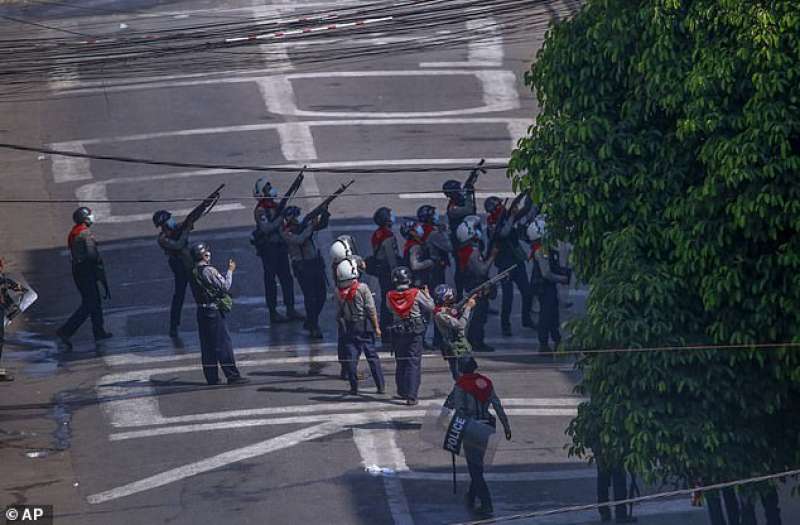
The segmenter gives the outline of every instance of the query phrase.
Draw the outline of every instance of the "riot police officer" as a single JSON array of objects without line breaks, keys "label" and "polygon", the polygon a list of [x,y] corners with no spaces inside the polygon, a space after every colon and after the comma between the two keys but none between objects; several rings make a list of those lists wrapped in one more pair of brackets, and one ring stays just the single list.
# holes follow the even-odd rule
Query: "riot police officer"
[{"label": "riot police officer", "polygon": [[174,276],[174,292],[172,298],[170,310],[170,322],[169,335],[174,338],[178,336],[178,332],[181,320],[181,314],[193,262],[189,253],[189,234],[194,226],[186,220],[179,225],[170,212],[163,210],[157,210],[153,216],[154,227],[161,229],[157,240],[158,244],[168,257],[168,265]]},{"label": "riot police officer", "polygon": [[[464,288],[468,290],[472,290],[488,279],[490,269],[497,255],[498,250],[494,249],[487,259],[483,257],[481,243],[481,234],[478,217],[468,216],[458,227],[457,236],[461,246],[457,252],[457,264],[463,276]],[[467,329],[467,337],[474,352],[490,352],[495,350],[484,342],[486,324],[489,306],[489,297],[483,295],[477,299],[471,320]]]},{"label": "riot police officer", "polygon": [[412,280],[415,287],[430,286],[430,275],[435,263],[430,256],[427,245],[423,242],[424,230],[422,225],[412,220],[405,220],[401,225],[400,230],[401,236],[406,240],[403,250],[403,256],[404,264],[412,271]]},{"label": "riot police officer", "polygon": [[[455,251],[461,246],[456,234],[457,229],[464,219],[470,216],[474,216],[477,212],[475,207],[474,188],[462,188],[461,183],[456,180],[448,180],[443,185],[442,189],[445,196],[448,200],[446,211],[451,235],[451,242]],[[461,297],[464,287],[462,273],[462,269],[456,263],[454,272],[455,290],[456,288],[457,298]],[[457,257],[456,252],[453,257]]]},{"label": "riot police officer", "polygon": [[434,291],[434,298],[435,306],[433,318],[436,325],[442,335],[443,345],[442,353],[447,362],[454,380],[458,379],[462,374],[465,363],[471,358],[471,346],[466,337],[466,329],[477,300],[471,296],[460,310],[455,307],[455,291],[447,284],[439,284]]},{"label": "riot police officer", "polygon": [[330,214],[327,210],[310,220],[300,220],[301,209],[295,206],[288,206],[283,213],[284,225],[281,231],[281,235],[289,248],[289,255],[295,275],[299,281],[304,298],[306,314],[306,326],[313,340],[321,340],[323,336],[319,324],[319,317],[326,301],[327,289],[325,274],[325,264],[320,252],[314,241],[314,234],[328,226]]},{"label": "riot police officer", "polygon": [[[293,320],[305,320],[305,318],[295,310],[294,301],[294,281],[290,268],[288,246],[281,235],[282,219],[276,199],[278,195],[277,191],[271,184],[266,177],[261,177],[255,182],[254,195],[258,200],[254,213],[256,228],[253,233],[253,244],[262,263],[265,289],[265,299],[269,312],[270,324],[284,323]],[[279,281],[284,305],[286,309],[286,316],[282,315],[277,309],[277,285],[275,281]]]},{"label": "riot police officer", "polygon": [[423,349],[423,338],[426,328],[425,319],[433,312],[434,304],[426,287],[422,289],[412,287],[412,272],[406,267],[401,266],[392,271],[392,282],[395,289],[387,293],[387,302],[393,317],[392,328],[393,346],[396,356],[396,381],[398,398],[405,399],[408,405],[416,405],[421,378],[421,361]]},{"label": "riot police officer", "polygon": [[527,237],[531,244],[531,252],[530,257],[533,262],[531,281],[533,291],[538,297],[540,308],[540,313],[538,325],[538,336],[541,352],[550,352],[555,350],[548,345],[551,339],[556,346],[561,342],[559,311],[559,305],[557,284],[569,284],[569,273],[558,265],[550,251],[543,245],[542,241],[546,226],[544,220],[540,218],[535,220],[528,226]]},{"label": "riot police officer", "polygon": [[[449,265],[449,258],[454,249],[446,223],[442,222],[438,212],[434,206],[424,205],[418,208],[417,217],[423,229],[423,235],[422,239],[427,249],[429,257],[433,260],[434,264],[430,271],[428,286],[430,290],[435,290],[437,286],[446,283],[446,272]],[[443,343],[438,325],[434,322],[434,346],[443,351]]]},{"label": "riot police officer", "polygon": [[222,369],[228,384],[248,383],[248,379],[242,377],[236,366],[231,339],[227,329],[225,317],[232,304],[229,293],[236,265],[233,260],[229,260],[226,275],[221,275],[218,270],[211,265],[211,251],[208,244],[200,242],[193,245],[189,251],[194,263],[192,274],[192,292],[197,304],[197,319],[201,351],[201,357],[204,377],[209,385],[219,384],[218,367]]},{"label": "riot police officer", "polygon": [[484,206],[487,213],[487,222],[489,238],[493,240],[498,252],[495,265],[500,273],[517,264],[510,274],[510,279],[504,280],[502,284],[501,329],[504,336],[512,336],[510,318],[513,302],[513,286],[516,285],[520,292],[522,301],[522,327],[534,327],[531,317],[532,303],[532,296],[529,282],[525,267],[526,257],[520,246],[519,239],[515,226],[517,209],[506,210],[500,197],[492,196],[486,199]]},{"label": "riot police officer", "polygon": [[359,357],[363,353],[367,359],[378,394],[385,394],[385,381],[379,357],[374,346],[375,337],[381,337],[381,332],[373,295],[367,284],[358,281],[360,274],[356,260],[344,259],[339,262],[336,270],[337,296],[337,324],[339,328],[339,337],[342,342],[344,361],[350,386],[350,395],[358,395],[358,379],[357,370]]},{"label": "riot police officer", "polygon": [[392,281],[391,276],[394,269],[398,267],[400,258],[397,240],[392,230],[395,219],[393,211],[385,206],[377,209],[373,215],[373,221],[378,228],[374,232],[371,237],[371,244],[373,251],[372,260],[376,262],[376,267],[370,270],[378,277],[381,296],[380,313],[380,321],[381,329],[384,334],[383,340],[384,344],[391,343],[391,334],[387,327],[391,324],[392,317],[386,301],[386,295],[392,288]]},{"label": "riot police officer", "polygon": [[73,348],[70,339],[80,326],[90,317],[95,341],[99,341],[110,338],[113,334],[105,331],[101,301],[101,296],[97,285],[102,285],[104,289],[104,298],[111,299],[103,264],[94,235],[90,229],[94,222],[94,215],[88,207],[80,207],[74,211],[73,216],[74,225],[69,234],[67,242],[71,257],[73,278],[81,297],[81,304],[64,325],[59,328],[56,333],[61,342],[68,348]]},{"label": "riot police officer", "polygon": [[[332,244],[329,252],[329,256],[331,261],[331,274],[333,282],[338,283],[337,268],[342,261],[348,260],[354,263],[360,276],[366,269],[366,265],[364,260],[358,253],[357,246],[353,237],[345,234],[338,237]],[[348,380],[347,356],[341,328],[341,324],[337,324],[338,333],[337,342],[337,353],[340,365],[340,375],[341,379]]]}]

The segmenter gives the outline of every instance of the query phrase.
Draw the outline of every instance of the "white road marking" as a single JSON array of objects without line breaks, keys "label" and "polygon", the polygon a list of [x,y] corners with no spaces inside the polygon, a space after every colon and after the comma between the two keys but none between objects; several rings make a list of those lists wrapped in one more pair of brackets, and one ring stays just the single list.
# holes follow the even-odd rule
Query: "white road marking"
[{"label": "white road marking", "polygon": [[135,494],[173,483],[189,477],[220,468],[226,465],[264,455],[279,450],[292,447],[300,443],[324,437],[340,430],[340,425],[333,423],[324,423],[304,429],[292,432],[245,447],[222,453],[212,457],[163,472],[159,474],[110,490],[88,496],[87,501],[91,504],[99,504]]},{"label": "white road marking", "polygon": [[[53,176],[55,183],[64,183],[92,179],[92,175],[90,167],[90,159],[86,158],[53,155],[51,158]],[[70,142],[55,143],[50,146],[54,149],[83,154],[87,154],[84,145],[81,141],[72,141]]]},{"label": "white road marking", "polygon": [[48,88],[52,91],[64,90],[74,88],[80,85],[79,75],[77,66],[71,65],[63,65],[61,66],[57,66],[49,75]]},{"label": "white road marking", "polygon": [[486,38],[472,40],[467,43],[468,55],[467,61],[435,62],[421,62],[419,67],[501,67],[504,58],[503,37],[497,29],[495,18],[490,17],[484,19],[470,20],[466,21],[466,31],[473,35],[479,32],[487,33]]},{"label": "white road marking", "polygon": [[[279,135],[282,154],[286,160],[299,162],[315,160],[317,155],[310,126],[302,122],[284,122],[281,126],[277,128]],[[313,177],[313,173],[308,173],[304,180]]]},{"label": "white road marking", "polygon": [[[419,199],[429,200],[432,199],[447,199],[442,193],[400,193],[396,196],[400,199],[412,200]],[[497,196],[501,198],[514,198],[516,194],[512,192],[497,192],[493,193],[481,192],[476,192],[476,198],[487,198],[490,196]]]},{"label": "white road marking", "polygon": [[[353,428],[353,437],[362,459],[362,466],[367,467],[374,465],[378,465],[389,468],[396,472],[405,472],[409,471],[403,452],[397,445],[396,438],[396,430],[390,426],[391,422],[388,417],[383,419],[388,428]],[[402,483],[400,479],[390,476],[382,476],[383,483],[388,505],[395,525],[414,525],[414,523]]]},{"label": "white road marking", "polygon": [[512,143],[512,149],[516,148],[519,140],[527,136],[529,128],[534,125],[533,119],[516,119],[514,120],[508,120],[507,127]]}]

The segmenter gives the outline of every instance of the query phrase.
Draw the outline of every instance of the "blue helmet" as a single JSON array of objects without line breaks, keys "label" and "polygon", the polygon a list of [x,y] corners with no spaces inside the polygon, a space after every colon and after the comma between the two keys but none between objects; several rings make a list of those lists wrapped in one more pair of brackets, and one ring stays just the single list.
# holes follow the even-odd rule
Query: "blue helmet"
[{"label": "blue helmet", "polygon": [[433,298],[436,305],[438,306],[442,306],[455,300],[455,293],[453,289],[450,285],[446,284],[439,284],[434,290]]}]

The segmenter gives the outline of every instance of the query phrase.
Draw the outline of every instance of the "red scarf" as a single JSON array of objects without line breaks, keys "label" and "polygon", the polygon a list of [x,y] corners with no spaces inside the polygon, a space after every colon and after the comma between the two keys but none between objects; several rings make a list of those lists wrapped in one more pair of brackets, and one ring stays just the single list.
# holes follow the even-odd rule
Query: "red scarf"
[{"label": "red scarf", "polygon": [[531,245],[531,250],[529,256],[530,261],[534,258],[535,254],[538,250],[542,248],[542,244],[538,241],[534,241]]},{"label": "red scarf", "polygon": [[354,280],[352,284],[348,287],[344,288],[339,288],[338,293],[341,300],[350,302],[353,301],[360,283],[358,280]]},{"label": "red scarf", "polygon": [[434,226],[430,224],[422,224],[423,232],[422,241],[425,242],[433,231],[436,230]]},{"label": "red scarf", "polygon": [[270,198],[262,198],[258,200],[257,208],[270,209],[276,208],[277,207],[277,203],[275,203],[274,199]]},{"label": "red scarf", "polygon": [[387,294],[387,298],[389,302],[389,306],[400,318],[405,319],[409,317],[417,296],[419,289],[415,288],[411,288],[403,291],[389,291]]},{"label": "red scarf", "polygon": [[410,250],[413,246],[421,245],[423,244],[419,241],[415,239],[411,239],[407,240],[404,246],[404,258],[408,259],[408,255]]},{"label": "red scarf", "polygon": [[474,246],[472,244],[468,244],[458,249],[457,254],[459,269],[463,271],[466,267],[472,254],[474,250]]},{"label": "red scarf", "polygon": [[473,396],[482,403],[486,403],[489,399],[493,391],[493,386],[491,380],[487,377],[477,373],[465,373],[460,376],[456,383],[460,388]]},{"label": "red scarf", "polygon": [[497,223],[500,219],[504,211],[505,211],[503,206],[498,206],[492,213],[487,216],[487,224],[493,225]]},{"label": "red scarf", "polygon": [[85,224],[81,223],[73,227],[69,233],[67,241],[68,243],[68,247],[71,249],[73,245],[75,238],[85,231],[89,229]]},{"label": "red scarf", "polygon": [[394,235],[391,229],[385,226],[382,226],[376,230],[373,234],[371,238],[371,242],[373,250],[377,250],[385,240],[390,238]]}]

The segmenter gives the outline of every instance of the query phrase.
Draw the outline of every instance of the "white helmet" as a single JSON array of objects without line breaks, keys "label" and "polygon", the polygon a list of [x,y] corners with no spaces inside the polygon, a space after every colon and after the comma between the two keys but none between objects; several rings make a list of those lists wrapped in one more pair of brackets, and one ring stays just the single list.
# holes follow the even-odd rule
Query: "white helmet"
[{"label": "white helmet", "polygon": [[479,225],[480,227],[480,219],[476,216],[467,216],[457,228],[456,233],[457,240],[461,243],[466,243],[480,236]]},{"label": "white helmet", "polygon": [[351,281],[359,278],[359,271],[356,262],[350,259],[343,259],[336,267],[336,274],[337,286],[340,288],[345,288],[350,285]]},{"label": "white helmet", "polygon": [[331,244],[330,253],[330,258],[333,264],[337,265],[337,273],[338,271],[338,265],[343,261],[352,257],[354,253],[351,246],[343,239],[338,239]]},{"label": "white helmet", "polygon": [[540,217],[536,217],[528,226],[526,232],[527,237],[530,242],[534,242],[540,240],[544,236],[545,232],[546,225],[544,219]]},{"label": "white helmet", "polygon": [[258,198],[269,197],[273,198],[277,197],[277,190],[273,188],[267,177],[261,177],[256,181],[253,193],[254,197]]}]

